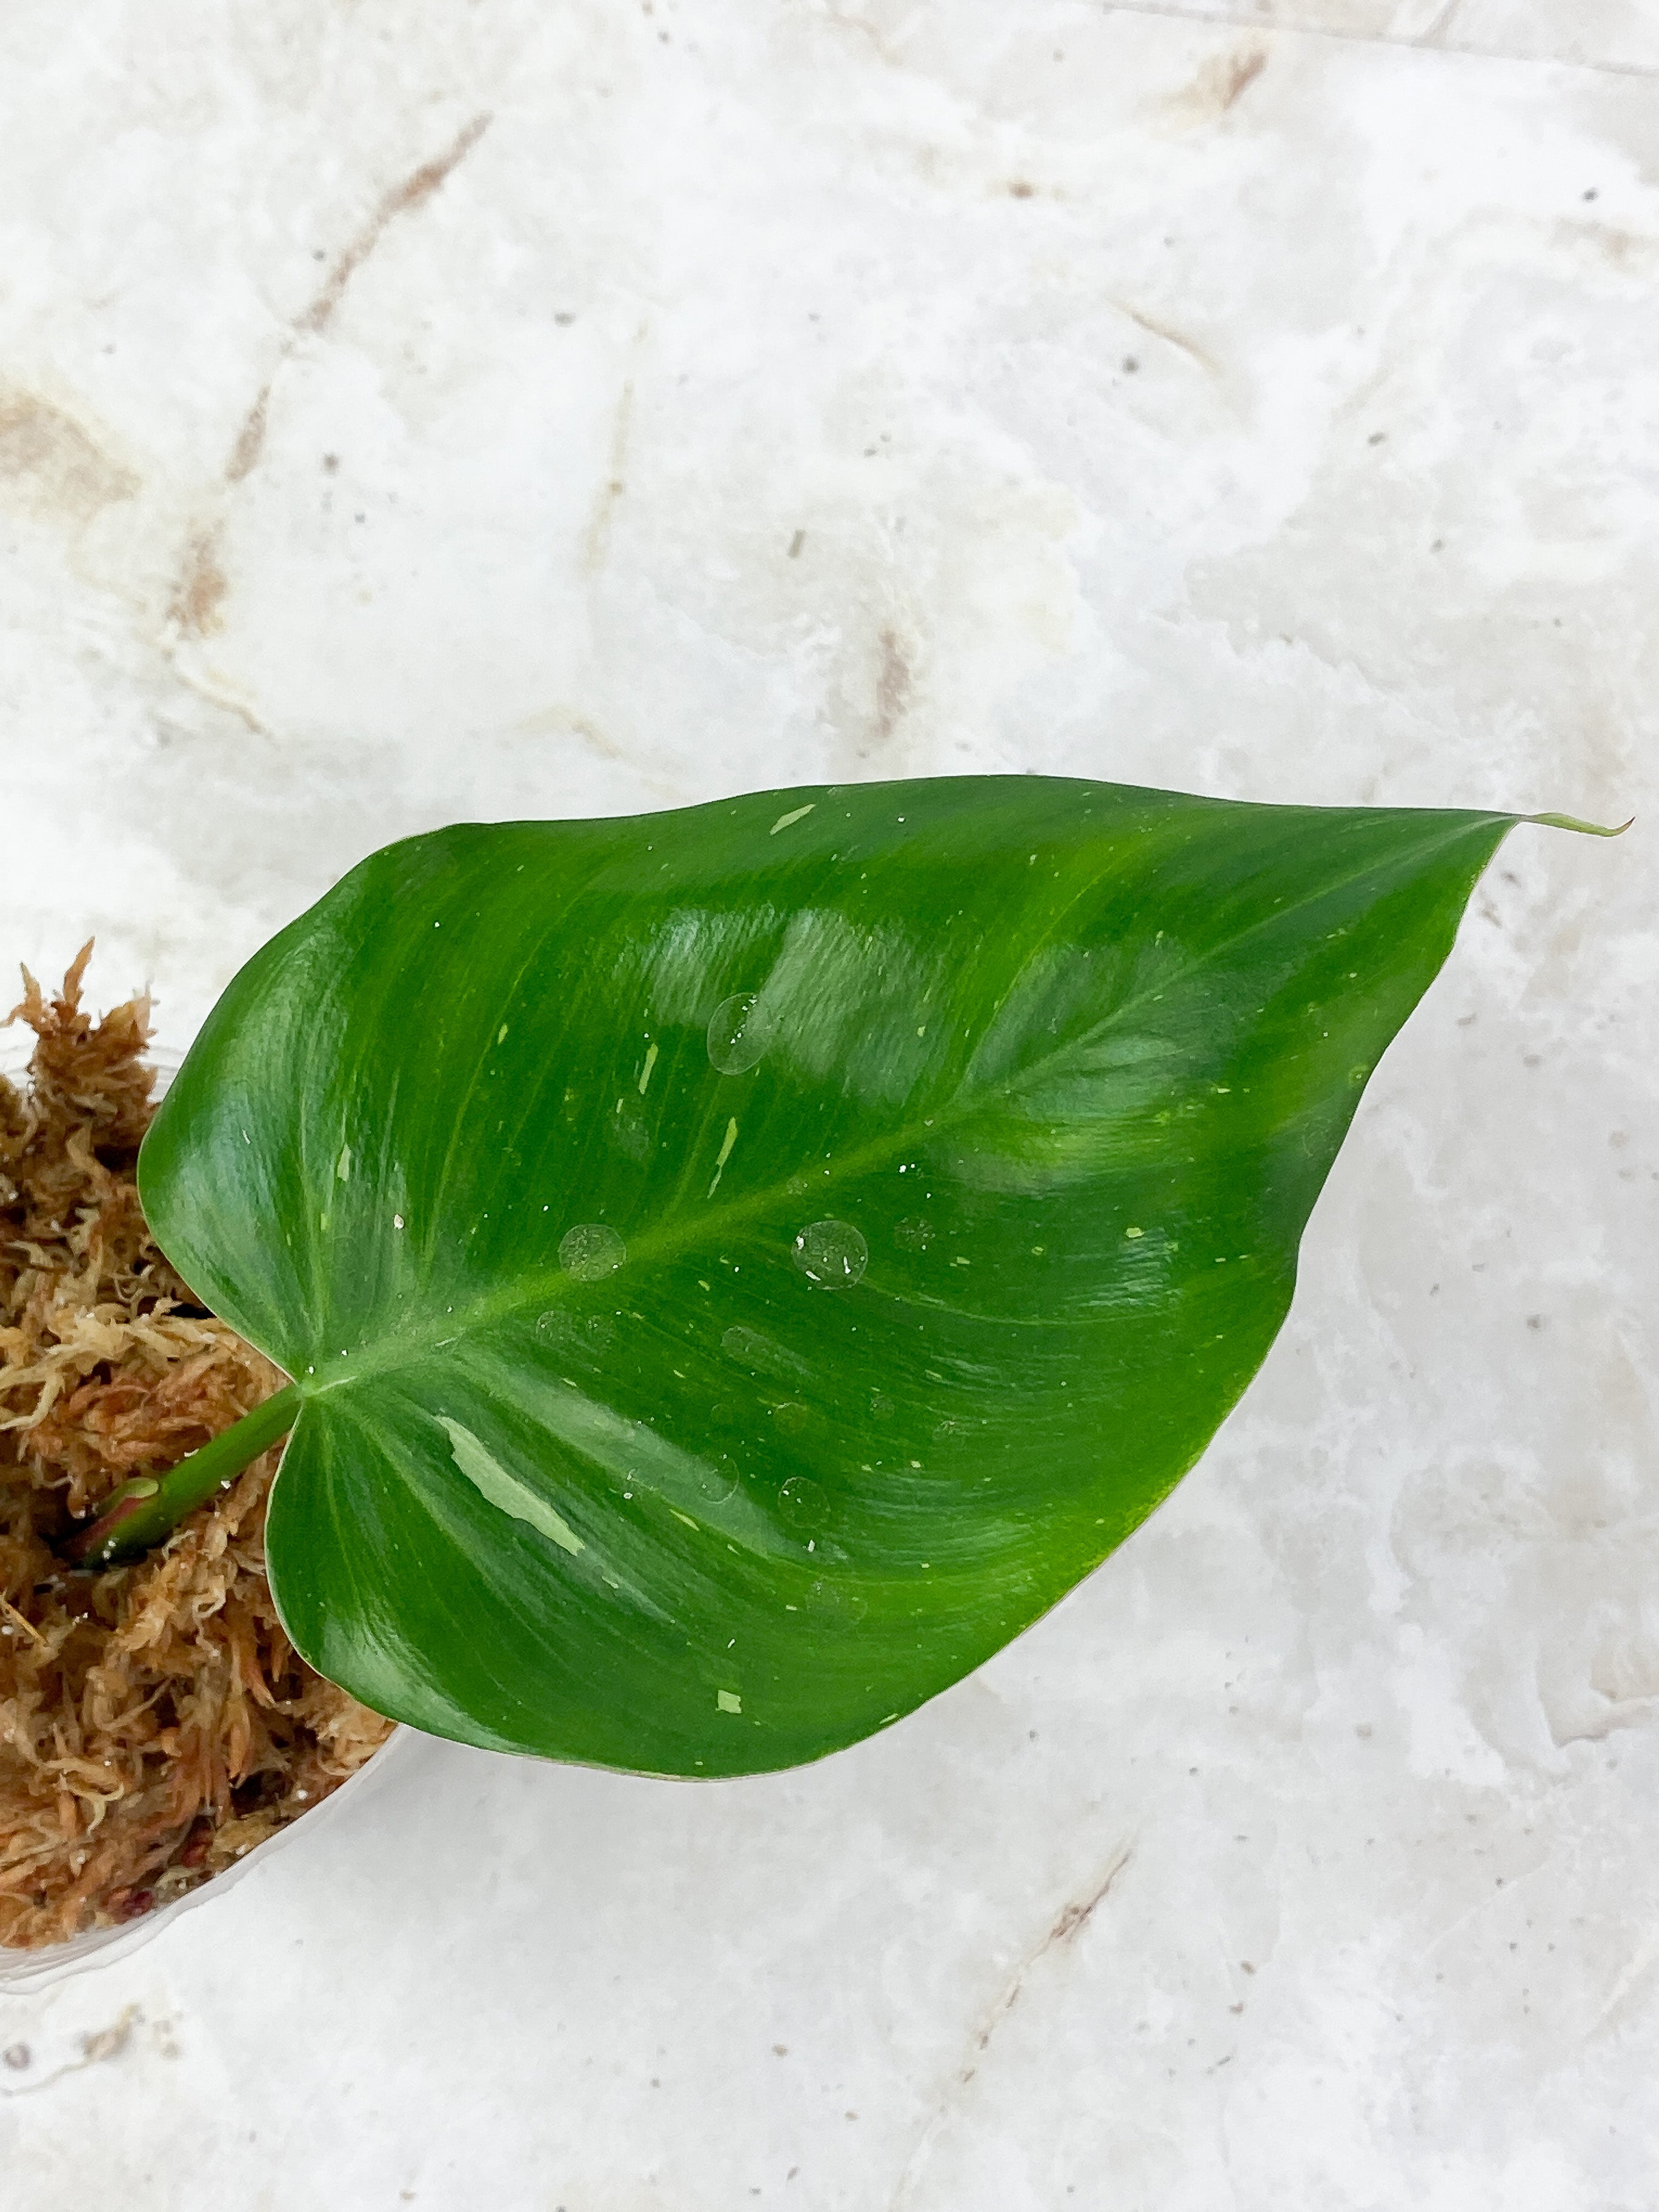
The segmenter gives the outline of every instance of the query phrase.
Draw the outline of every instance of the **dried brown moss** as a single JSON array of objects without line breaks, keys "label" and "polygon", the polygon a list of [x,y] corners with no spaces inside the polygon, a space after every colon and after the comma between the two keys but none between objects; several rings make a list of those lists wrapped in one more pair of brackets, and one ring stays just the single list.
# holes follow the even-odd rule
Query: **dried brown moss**
[{"label": "dried brown moss", "polygon": [[269,1395],[283,1379],[267,1360],[200,1307],[149,1237],[133,1178],[137,1147],[152,1111],[147,1000],[134,1000],[95,1023],[79,1005],[88,946],[51,1000],[28,975],[19,1017],[36,1032],[27,1087],[0,1080],[0,1945],[34,1948],[131,1917],[206,1880],[337,1788],[386,1739],[390,1725],[309,1668],[287,1642],[264,1579],[264,1510],[276,1456],[269,1453],[143,1560],[93,1577],[67,1573],[53,1547],[131,1475],[162,1472]]}]

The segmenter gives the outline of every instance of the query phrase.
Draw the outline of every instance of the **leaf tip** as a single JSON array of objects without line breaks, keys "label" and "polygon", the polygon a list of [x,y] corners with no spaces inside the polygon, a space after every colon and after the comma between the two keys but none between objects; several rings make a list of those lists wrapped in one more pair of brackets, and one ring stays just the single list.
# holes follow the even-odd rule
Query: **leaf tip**
[{"label": "leaf tip", "polygon": [[1557,827],[1578,833],[1601,837],[1613,837],[1620,836],[1632,826],[1635,819],[1634,814],[1617,825],[1602,825],[1558,811],[1547,811],[1517,817],[1522,821],[1544,826]]}]

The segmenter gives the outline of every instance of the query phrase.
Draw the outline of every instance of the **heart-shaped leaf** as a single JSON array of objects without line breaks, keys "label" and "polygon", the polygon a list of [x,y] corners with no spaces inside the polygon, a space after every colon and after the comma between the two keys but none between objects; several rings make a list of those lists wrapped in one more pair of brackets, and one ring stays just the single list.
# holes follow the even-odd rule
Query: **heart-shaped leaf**
[{"label": "heart-shaped leaf", "polygon": [[1272,808],[1052,779],[969,779],[767,793],[639,819],[453,827],[375,854],[251,961],[223,996],[160,1110],[140,1163],[149,1219],[185,1279],[300,1385],[300,1409],[269,1508],[269,1572],[289,1633],[317,1668],[382,1711],[465,1741],[637,1770],[713,1777],[790,1765],[858,1740],[952,1683],[1054,1602],[1139,1523],[1194,1461],[1261,1359],[1290,1304],[1299,1236],[1373,1066],[1447,954],[1473,882],[1516,817],[1480,813]]}]

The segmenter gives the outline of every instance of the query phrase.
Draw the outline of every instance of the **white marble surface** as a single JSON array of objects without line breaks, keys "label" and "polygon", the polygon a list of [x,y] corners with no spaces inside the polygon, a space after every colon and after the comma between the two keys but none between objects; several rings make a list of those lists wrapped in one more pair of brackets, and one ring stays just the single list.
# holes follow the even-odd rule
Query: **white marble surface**
[{"label": "white marble surface", "polygon": [[54,972],[94,928],[102,996],[154,980],[163,1037],[182,1042],[238,962],[366,848],[456,816],[626,811],[790,779],[1030,767],[1273,799],[1554,807],[1639,823],[1618,844],[1517,832],[1478,897],[1452,966],[1376,1077],[1310,1234],[1296,1312],[1246,1404],[1168,1507],[1057,1613],[975,1678],[883,1740],[793,1778],[695,1789],[534,1767],[431,1746],[335,1823],[122,1964],[0,2008],[0,2154],[8,2212],[283,2212],[298,2206],[535,2212],[1650,2212],[1659,2201],[1659,1508],[1655,1446],[1659,512],[1659,16],[1646,0],[1306,0],[1106,9],[1050,0],[263,0],[262,6],[12,0],[0,18],[0,953]]}]

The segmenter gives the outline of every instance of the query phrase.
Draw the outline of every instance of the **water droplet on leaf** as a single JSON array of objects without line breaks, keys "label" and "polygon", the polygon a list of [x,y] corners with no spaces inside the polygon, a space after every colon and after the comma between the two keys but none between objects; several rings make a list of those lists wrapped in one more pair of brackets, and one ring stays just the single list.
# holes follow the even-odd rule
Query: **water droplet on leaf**
[{"label": "water droplet on leaf", "polygon": [[815,1579],[805,1594],[808,1612],[823,1624],[850,1627],[863,1620],[868,1612],[868,1601],[859,1592],[824,1578]]},{"label": "water droplet on leaf", "polygon": [[795,1237],[792,1253],[796,1265],[812,1281],[830,1288],[856,1285],[865,1273],[870,1255],[866,1238],[855,1225],[844,1221],[828,1218],[810,1224]]},{"label": "water droplet on leaf", "polygon": [[607,1119],[609,1133],[619,1150],[637,1164],[642,1164],[648,1158],[652,1147],[651,1132],[645,1116],[635,1101],[619,1098],[613,1112]]},{"label": "water droplet on leaf", "polygon": [[821,1528],[830,1514],[830,1498],[822,1486],[808,1476],[792,1477],[783,1484],[779,1493],[780,1510],[786,1522],[794,1529],[805,1531]]},{"label": "water droplet on leaf", "polygon": [[775,1019],[761,1004],[756,994],[737,994],[722,1001],[709,1021],[706,1039],[709,1060],[718,1072],[726,1074],[739,1074],[755,1066],[776,1041],[777,1029]]},{"label": "water droplet on leaf", "polygon": [[699,1498],[708,1504],[718,1504],[730,1498],[738,1488],[737,1473],[731,1462],[722,1455],[720,1461],[697,1460],[693,1480]]},{"label": "water droplet on leaf", "polygon": [[597,1280],[619,1269],[626,1259],[626,1247],[621,1236],[609,1225],[601,1224],[579,1224],[566,1232],[559,1245],[559,1261],[565,1270],[580,1280]]}]

